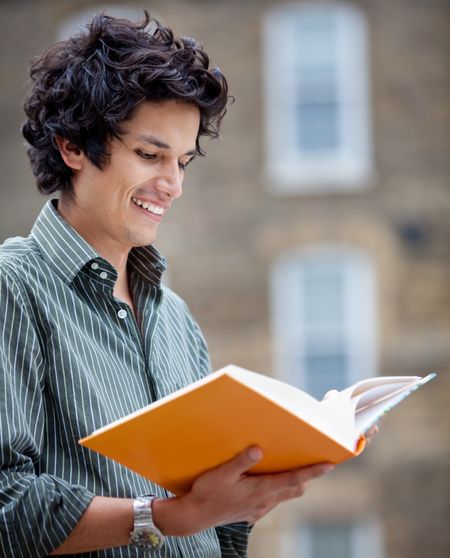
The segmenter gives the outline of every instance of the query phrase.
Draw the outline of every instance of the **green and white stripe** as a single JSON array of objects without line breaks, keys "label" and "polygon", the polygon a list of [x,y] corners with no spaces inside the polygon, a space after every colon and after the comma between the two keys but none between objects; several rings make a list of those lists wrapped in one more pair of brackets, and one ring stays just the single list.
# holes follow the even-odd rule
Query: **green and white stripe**
[{"label": "green and white stripe", "polygon": [[[210,363],[204,338],[184,302],[160,281],[166,262],[153,247],[132,249],[129,259],[130,286],[141,322],[140,329],[128,306],[112,296],[117,274],[115,269],[95,252],[59,215],[53,202],[47,202],[28,237],[8,239],[0,248],[0,367],[0,442],[1,460],[0,483],[0,557],[35,558],[45,556],[66,539],[94,496],[132,497],[150,493],[165,497],[165,490],[119,465],[79,445],[78,440],[96,429],[137,409],[209,373]],[[139,551],[129,546],[76,555],[86,557],[244,557],[246,553],[249,527],[245,524],[236,524],[212,529],[190,537],[169,538],[162,551]]]}]

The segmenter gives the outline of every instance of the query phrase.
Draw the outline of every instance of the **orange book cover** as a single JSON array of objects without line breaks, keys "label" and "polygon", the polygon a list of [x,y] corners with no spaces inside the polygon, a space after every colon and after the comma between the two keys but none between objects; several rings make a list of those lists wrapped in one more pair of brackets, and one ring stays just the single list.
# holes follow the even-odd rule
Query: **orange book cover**
[{"label": "orange book cover", "polygon": [[360,381],[327,399],[319,401],[299,389],[267,376],[230,365],[96,431],[80,441],[82,445],[118,462],[178,495],[187,492],[195,478],[205,471],[227,461],[250,445],[258,445],[263,451],[263,459],[249,471],[256,474],[279,472],[320,462],[339,463],[360,454],[365,446],[364,433],[383,416],[421,386],[437,376],[433,373],[423,378],[416,376],[380,376]]},{"label": "orange book cover", "polygon": [[340,432],[333,417],[322,408],[320,402],[303,392],[272,378],[231,365],[94,433],[79,441],[82,445],[109,457],[178,495],[188,491],[194,479],[206,470],[219,465],[254,443],[263,449],[264,457],[250,472],[256,473],[278,472],[320,462],[339,463],[360,453],[364,446],[364,439],[352,431],[350,435]]}]

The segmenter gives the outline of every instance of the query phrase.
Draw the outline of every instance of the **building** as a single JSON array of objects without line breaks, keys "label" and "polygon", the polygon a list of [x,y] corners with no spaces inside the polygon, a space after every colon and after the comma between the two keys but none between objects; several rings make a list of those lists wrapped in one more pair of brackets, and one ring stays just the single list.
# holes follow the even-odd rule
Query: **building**
[{"label": "building", "polygon": [[[310,1],[240,0],[156,0],[152,2],[110,2],[107,6],[129,10],[145,7],[180,32],[199,38],[229,79],[236,101],[230,108],[220,142],[206,142],[208,157],[190,167],[184,194],[162,228],[158,245],[170,260],[169,284],[187,300],[207,336],[215,368],[231,362],[285,379],[317,394],[363,376],[439,372],[439,379],[391,413],[368,453],[312,485],[304,498],[281,506],[255,527],[249,556],[256,558],[424,558],[445,558],[450,552],[450,242],[450,116],[449,3],[445,0]],[[102,9],[106,5],[86,0],[22,2],[1,2],[2,135],[0,156],[6,180],[0,193],[0,235],[25,234],[43,202],[34,189],[18,130],[21,118],[19,99],[24,95],[27,60],[86,16],[86,10]]]}]

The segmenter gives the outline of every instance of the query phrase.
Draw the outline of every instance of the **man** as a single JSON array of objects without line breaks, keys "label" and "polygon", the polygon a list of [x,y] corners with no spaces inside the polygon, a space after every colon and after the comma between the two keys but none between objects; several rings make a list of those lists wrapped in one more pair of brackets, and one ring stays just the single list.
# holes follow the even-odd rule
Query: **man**
[{"label": "man", "polygon": [[227,100],[227,82],[218,69],[210,69],[206,52],[192,39],[174,39],[172,32],[147,17],[141,25],[98,15],[85,33],[54,45],[31,66],[32,87],[25,105],[27,119],[23,131],[39,189],[45,194],[60,193],[59,199],[46,203],[28,238],[12,238],[0,248],[1,362],[1,406],[0,545],[2,556],[29,557],[64,554],[97,557],[148,556],[193,557],[246,556],[247,540],[251,525],[282,501],[302,495],[307,482],[333,468],[326,463],[278,475],[250,476],[245,472],[262,457],[259,448],[248,448],[225,464],[200,476],[186,496],[176,497],[127,469],[78,445],[79,438],[211,372],[203,335],[183,302],[160,282],[166,262],[152,246],[161,220],[181,193],[185,169],[202,150],[198,139],[205,134],[216,138]]}]

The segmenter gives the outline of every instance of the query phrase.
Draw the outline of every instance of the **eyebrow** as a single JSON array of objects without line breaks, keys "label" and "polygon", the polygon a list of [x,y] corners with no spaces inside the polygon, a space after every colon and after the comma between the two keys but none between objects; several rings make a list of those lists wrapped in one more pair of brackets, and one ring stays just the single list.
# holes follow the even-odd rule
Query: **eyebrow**
[{"label": "eyebrow", "polygon": [[[164,149],[171,149],[170,145],[162,141],[155,136],[151,135],[140,135],[139,134],[138,139],[144,142],[152,145],[159,148]],[[195,148],[185,153],[185,155],[194,156],[196,155],[196,150]]]}]

